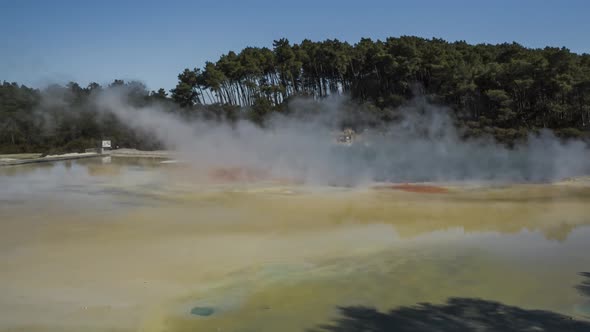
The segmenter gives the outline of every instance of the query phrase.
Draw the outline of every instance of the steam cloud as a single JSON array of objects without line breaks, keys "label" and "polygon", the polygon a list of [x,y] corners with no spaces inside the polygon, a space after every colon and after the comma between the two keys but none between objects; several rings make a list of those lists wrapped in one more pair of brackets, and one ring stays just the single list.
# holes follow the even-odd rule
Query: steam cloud
[{"label": "steam cloud", "polygon": [[340,125],[350,119],[351,113],[343,110],[343,98],[314,102],[298,99],[289,105],[296,113],[288,116],[277,114],[270,119],[264,129],[244,120],[231,124],[202,120],[189,121],[154,105],[138,109],[127,104],[122,92],[110,90],[97,95],[95,101],[100,110],[113,113],[122,121],[132,128],[154,133],[166,146],[179,152],[184,159],[200,167],[241,167],[269,171],[273,176],[296,179],[315,184],[360,185],[376,181],[404,182],[473,180],[490,181],[549,181],[590,173],[590,161],[586,144],[579,141],[562,142],[549,132],[543,132],[537,136],[530,136],[526,143],[510,148],[497,144],[491,139],[462,140],[446,109],[430,105],[421,100],[398,111],[402,119],[386,127],[362,131],[353,146],[334,145],[334,133],[341,129]]}]

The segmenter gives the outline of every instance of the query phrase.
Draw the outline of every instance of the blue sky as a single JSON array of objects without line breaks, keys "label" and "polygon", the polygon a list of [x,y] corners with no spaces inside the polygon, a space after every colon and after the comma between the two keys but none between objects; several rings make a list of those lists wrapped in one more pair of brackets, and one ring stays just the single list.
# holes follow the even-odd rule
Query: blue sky
[{"label": "blue sky", "polygon": [[274,39],[285,37],[294,43],[306,38],[314,40],[336,38],[354,43],[362,37],[381,39],[389,36],[414,35],[430,38],[439,37],[449,40],[465,40],[472,43],[495,43],[516,41],[528,47],[565,46],[578,53],[590,53],[590,0],[511,0],[479,1],[475,0],[337,1],[308,0],[274,1],[120,1],[0,0],[0,80],[14,81],[37,87],[56,82],[61,83],[73,80],[85,85],[92,81],[107,83],[116,78],[141,80],[151,89],[174,87],[177,75],[182,69],[202,66],[206,60],[214,60],[229,50],[239,50],[246,46],[271,46]]}]

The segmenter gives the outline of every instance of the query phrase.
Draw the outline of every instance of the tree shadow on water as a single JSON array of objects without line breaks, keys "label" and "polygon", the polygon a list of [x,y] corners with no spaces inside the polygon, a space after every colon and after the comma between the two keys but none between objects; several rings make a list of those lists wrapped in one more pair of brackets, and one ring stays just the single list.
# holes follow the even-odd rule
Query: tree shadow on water
[{"label": "tree shadow on water", "polygon": [[[422,303],[414,306],[396,308],[388,312],[380,312],[373,308],[357,306],[339,308],[341,316],[331,323],[319,326],[307,332],[454,332],[514,332],[518,331],[571,332],[590,332],[590,321],[578,320],[555,312],[540,310],[531,310],[507,305],[497,302],[480,299],[464,298],[449,298],[445,304]],[[590,296],[590,273],[581,273],[587,280],[576,287],[583,295]]]}]

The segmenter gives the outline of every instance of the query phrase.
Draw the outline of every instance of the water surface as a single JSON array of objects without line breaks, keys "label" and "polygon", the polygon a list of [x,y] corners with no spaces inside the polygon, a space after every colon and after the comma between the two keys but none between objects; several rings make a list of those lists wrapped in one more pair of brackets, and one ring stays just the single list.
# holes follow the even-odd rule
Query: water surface
[{"label": "water surface", "polygon": [[0,330],[5,331],[254,331],[302,331],[328,322],[338,316],[337,306],[368,306],[383,310],[421,302],[442,303],[451,297],[479,298],[528,309],[548,310],[583,320],[588,301],[573,287],[582,280],[576,273],[590,270],[590,186],[559,184],[450,185],[449,193],[417,193],[365,187],[357,188],[320,187],[279,181],[224,182],[208,179],[205,173],[180,165],[162,165],[152,159],[94,159],[0,168]]}]

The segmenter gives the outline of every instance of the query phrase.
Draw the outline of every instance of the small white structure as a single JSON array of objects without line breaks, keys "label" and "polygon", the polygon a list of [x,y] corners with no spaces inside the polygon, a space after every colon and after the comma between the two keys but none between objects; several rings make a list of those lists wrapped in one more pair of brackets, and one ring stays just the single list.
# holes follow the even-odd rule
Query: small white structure
[{"label": "small white structure", "polygon": [[102,154],[106,151],[110,151],[112,146],[111,141],[112,140],[102,140],[100,148],[99,153]]}]

